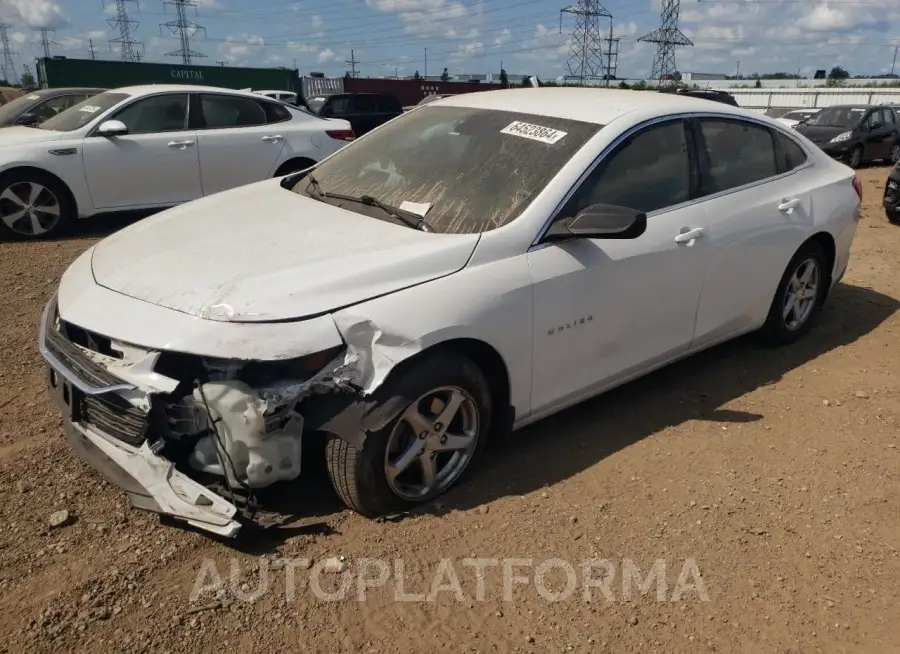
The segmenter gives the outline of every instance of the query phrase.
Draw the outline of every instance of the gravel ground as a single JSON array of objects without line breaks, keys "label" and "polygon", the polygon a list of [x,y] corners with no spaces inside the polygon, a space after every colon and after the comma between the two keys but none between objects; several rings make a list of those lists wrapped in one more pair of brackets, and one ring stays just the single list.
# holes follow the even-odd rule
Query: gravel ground
[{"label": "gravel ground", "polygon": [[[863,170],[866,205],[847,276],[808,337],[789,349],[766,350],[747,339],[718,348],[524,430],[504,452],[495,447],[469,482],[424,512],[393,522],[371,522],[343,510],[317,470],[293,491],[304,514],[296,525],[226,543],[161,523],[157,516],[130,509],[122,495],[71,455],[60,433],[60,421],[43,386],[43,369],[34,344],[42,306],[67,264],[120,221],[96,219],[77,237],[60,242],[0,244],[0,302],[11,310],[0,319],[0,497],[0,652],[18,652],[471,652],[898,652],[900,505],[900,397],[889,376],[898,372],[900,229],[887,224],[879,205],[887,168]],[[487,559],[482,577],[467,559]]]}]

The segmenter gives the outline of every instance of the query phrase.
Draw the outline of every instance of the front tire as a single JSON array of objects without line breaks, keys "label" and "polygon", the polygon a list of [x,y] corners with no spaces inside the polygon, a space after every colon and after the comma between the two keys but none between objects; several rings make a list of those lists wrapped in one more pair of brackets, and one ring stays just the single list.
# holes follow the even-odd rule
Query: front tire
[{"label": "front tire", "polygon": [[492,406],[488,382],[478,367],[464,356],[443,353],[423,358],[401,376],[386,383],[382,390],[388,404],[402,398],[404,409],[381,430],[368,434],[360,450],[338,436],[329,435],[326,445],[326,459],[329,475],[336,492],[347,507],[364,516],[373,518],[427,502],[444,493],[463,479],[484,447],[491,422]]},{"label": "front tire", "polygon": [[809,242],[799,249],[788,265],[780,281],[773,299],[767,319],[760,333],[764,341],[772,345],[780,345],[792,343],[804,335],[808,330],[825,297],[829,276],[826,268],[828,259],[822,247],[817,242]]},{"label": "front tire", "polygon": [[863,145],[856,145],[852,150],[848,156],[847,160],[849,166],[853,169],[858,169],[862,163],[863,157]]},{"label": "front tire", "polygon": [[6,236],[18,239],[35,240],[53,237],[65,231],[76,218],[76,209],[66,189],[55,178],[35,172],[12,172],[0,177],[0,231]]}]

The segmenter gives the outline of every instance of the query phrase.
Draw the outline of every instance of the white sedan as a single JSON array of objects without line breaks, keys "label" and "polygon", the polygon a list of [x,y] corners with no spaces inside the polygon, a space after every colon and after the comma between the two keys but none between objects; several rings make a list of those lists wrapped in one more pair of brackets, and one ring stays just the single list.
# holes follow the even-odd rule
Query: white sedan
[{"label": "white sedan", "polygon": [[230,191],[167,211],[122,230],[88,250],[67,270],[44,315],[39,341],[70,444],[85,460],[128,492],[136,504],[219,534],[234,535],[280,487],[300,474],[302,441],[322,436],[333,486],[345,504],[365,516],[377,516],[432,499],[459,481],[488,441],[681,358],[754,330],[774,344],[787,344],[802,336],[846,268],[860,210],[861,188],[854,172],[774,120],[709,100],[618,90],[541,88],[463,94],[437,101],[382,126],[307,171]]},{"label": "white sedan", "polygon": [[807,120],[818,113],[822,109],[802,109],[790,111],[776,119],[779,122],[789,127],[794,127],[802,122]]},{"label": "white sedan", "polygon": [[0,130],[0,233],[21,238],[41,238],[58,234],[78,218],[106,212],[165,208],[242,185],[308,168],[355,138],[349,123],[343,120],[327,120],[252,93],[197,86],[175,85],[150,85],[123,88],[95,95],[35,127],[7,127]]}]

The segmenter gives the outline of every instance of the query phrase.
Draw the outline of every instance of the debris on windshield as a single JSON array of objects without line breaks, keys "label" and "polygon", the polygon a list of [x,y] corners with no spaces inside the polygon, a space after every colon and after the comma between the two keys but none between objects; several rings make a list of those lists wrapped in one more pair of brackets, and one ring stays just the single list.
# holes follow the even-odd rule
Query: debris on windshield
[{"label": "debris on windshield", "polygon": [[406,212],[416,214],[424,218],[431,207],[431,203],[414,202],[408,201],[404,201],[399,205],[399,209]]}]

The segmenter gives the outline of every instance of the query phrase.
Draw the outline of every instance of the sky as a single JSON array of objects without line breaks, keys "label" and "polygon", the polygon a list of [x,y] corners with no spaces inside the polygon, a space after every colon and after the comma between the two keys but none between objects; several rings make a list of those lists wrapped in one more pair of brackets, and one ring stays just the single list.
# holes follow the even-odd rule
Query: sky
[{"label": "sky", "polygon": [[[303,74],[313,71],[342,76],[353,56],[359,76],[438,74],[446,67],[450,73],[498,73],[502,66],[510,74],[534,74],[548,80],[566,74],[576,17],[560,12],[567,4],[552,0],[198,0],[187,18],[204,28],[191,36],[191,49],[206,56],[194,58],[194,64],[298,67]],[[681,0],[679,28],[695,45],[676,50],[677,69],[683,72],[746,74],[781,71],[806,74],[840,65],[854,75],[889,73],[900,39],[900,0]],[[50,26],[51,54],[88,58],[92,41],[97,58],[119,59],[117,48],[109,42],[119,35],[106,21],[116,14],[116,0],[0,0],[0,19],[11,26],[8,32],[17,72],[43,54],[38,27]],[[657,46],[636,40],[659,26],[662,0],[608,0],[601,5],[611,15],[615,36],[620,38],[616,77],[634,79],[648,78]],[[142,42],[144,60],[179,63],[180,59],[166,54],[180,49],[179,37],[163,24],[175,19],[175,8],[161,0],[126,0],[129,18],[139,22],[132,38]],[[604,38],[609,32],[610,18],[598,19]],[[895,70],[900,75],[900,57]]]}]

